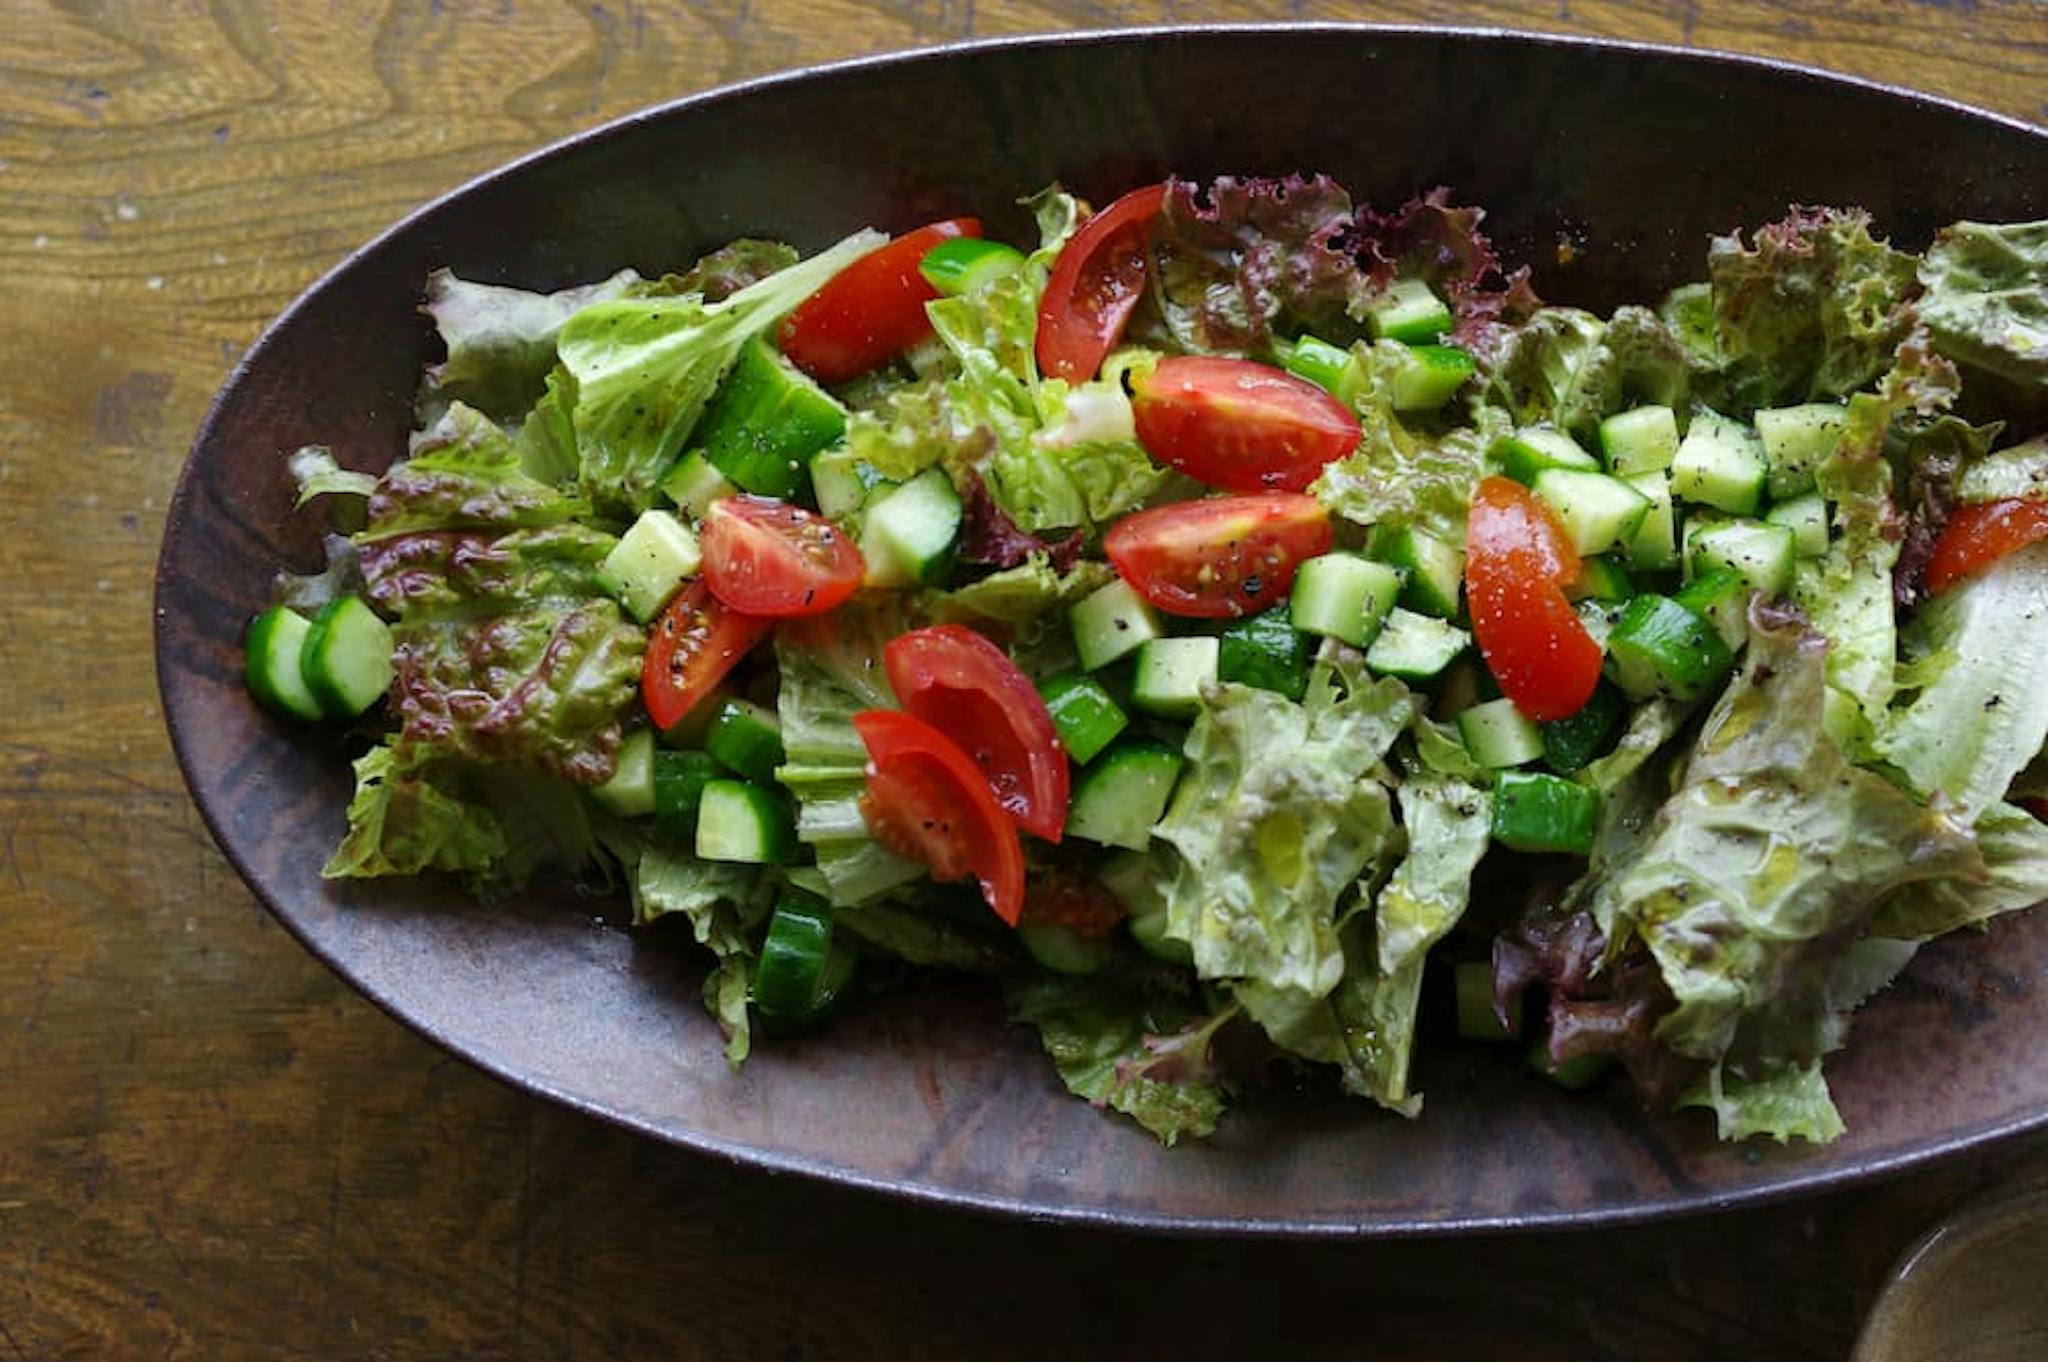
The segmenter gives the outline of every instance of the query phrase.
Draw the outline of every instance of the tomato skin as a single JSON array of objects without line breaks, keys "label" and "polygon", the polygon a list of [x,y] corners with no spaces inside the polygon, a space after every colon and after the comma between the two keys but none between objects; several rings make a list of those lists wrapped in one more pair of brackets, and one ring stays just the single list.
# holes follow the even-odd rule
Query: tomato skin
[{"label": "tomato skin", "polygon": [[939,295],[917,270],[924,255],[941,241],[962,236],[980,237],[982,224],[975,218],[952,218],[926,225],[894,239],[850,263],[794,309],[782,323],[777,337],[784,355],[822,384],[840,383],[875,369],[922,340],[931,330],[924,305]]},{"label": "tomato skin", "polygon": [[1489,476],[1477,484],[1468,511],[1465,584],[1475,639],[1503,693],[1525,717],[1540,723],[1569,717],[1585,706],[1600,678],[1602,651],[1573,611],[1564,589],[1578,578],[1579,561],[1566,535],[1547,506],[1524,486],[1504,477]]},{"label": "tomato skin", "polygon": [[653,624],[643,662],[642,695],[644,706],[657,729],[665,731],[680,723],[692,710],[772,628],[772,621],[734,612],[713,596],[702,577],[685,585]]},{"label": "tomato skin", "polygon": [[1062,869],[1032,879],[1028,886],[1022,915],[1025,920],[1057,924],[1084,940],[1101,940],[1109,936],[1129,914],[1113,892],[1092,876],[1078,871]]},{"label": "tomato skin", "polygon": [[953,740],[981,771],[998,803],[1026,832],[1056,843],[1067,826],[1067,756],[1039,691],[1003,650],[962,624],[941,624],[894,637],[882,652],[882,664],[903,708]]},{"label": "tomato skin", "polygon": [[934,880],[945,882],[975,877],[989,906],[1005,923],[1014,927],[1022,911],[1024,895],[1024,858],[1017,828],[996,801],[987,781],[972,759],[935,727],[911,715],[887,709],[855,713],[851,721],[869,752],[868,787],[860,802],[863,815],[876,837],[887,849],[930,866]]},{"label": "tomato skin", "polygon": [[1936,544],[1925,575],[1925,585],[1930,594],[1938,594],[2009,553],[2048,536],[2048,500],[2027,498],[1961,506],[1952,514]]},{"label": "tomato skin", "polygon": [[1039,307],[1034,346],[1041,373],[1076,383],[1092,378],[1119,339],[1144,292],[1149,269],[1150,229],[1164,202],[1166,186],[1160,183],[1131,190],[1080,224],[1055,257]]},{"label": "tomato skin", "polygon": [[1300,562],[1329,550],[1334,536],[1326,510],[1314,498],[1291,492],[1262,492],[1171,504],[1133,513],[1117,523],[1105,538],[1104,550],[1120,576],[1154,606],[1173,615],[1202,618],[1232,618],[1260,611],[1287,595]]},{"label": "tomato skin", "polygon": [[825,517],[772,498],[742,495],[724,497],[708,506],[702,529],[703,580],[722,603],[749,616],[784,618],[827,613],[857,592],[866,575],[866,560],[848,535]]},{"label": "tomato skin", "polygon": [[1304,491],[1327,463],[1353,452],[1363,432],[1353,411],[1325,390],[1301,378],[1249,360],[1201,356],[1181,356],[1161,359],[1149,374],[1134,378],[1132,406],[1138,440],[1152,457],[1210,485],[1231,491]]}]

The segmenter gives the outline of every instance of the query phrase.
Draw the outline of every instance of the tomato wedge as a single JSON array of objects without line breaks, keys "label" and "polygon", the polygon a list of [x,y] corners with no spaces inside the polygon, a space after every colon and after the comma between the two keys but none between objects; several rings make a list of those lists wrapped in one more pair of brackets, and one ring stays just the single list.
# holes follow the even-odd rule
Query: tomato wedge
[{"label": "tomato wedge", "polygon": [[1304,491],[1327,464],[1352,452],[1361,440],[1361,425],[1352,410],[1324,389],[1304,379],[1249,360],[1200,356],[1162,358],[1149,374],[1134,378],[1132,406],[1138,440],[1154,458],[1217,488],[1245,492],[1271,490]]},{"label": "tomato wedge", "polygon": [[652,628],[643,664],[642,697],[652,723],[664,732],[679,723],[771,629],[772,621],[735,612],[713,596],[702,578],[690,582],[668,605]]},{"label": "tomato wedge", "polygon": [[1033,877],[1028,888],[1023,911],[1024,920],[1055,924],[1086,940],[1100,940],[1109,936],[1128,915],[1122,903],[1110,889],[1092,876],[1079,871],[1060,869],[1045,875]]},{"label": "tomato wedge", "polygon": [[1131,514],[1115,524],[1104,541],[1105,552],[1121,577],[1157,608],[1176,615],[1204,618],[1229,618],[1257,612],[1286,596],[1300,562],[1329,550],[1333,536],[1327,513],[1313,497],[1291,492],[1266,492],[1171,504]]},{"label": "tomato wedge", "polygon": [[934,879],[943,882],[974,878],[994,913],[1013,927],[1021,914],[1024,895],[1024,858],[1017,828],[996,801],[988,783],[972,759],[940,731],[912,715],[883,709],[856,713],[851,722],[869,752],[868,785],[861,802],[862,814],[878,841],[893,852],[928,865]]},{"label": "tomato wedge", "polygon": [[968,754],[981,771],[998,803],[1027,831],[1051,843],[1061,840],[1068,805],[1069,767],[1049,711],[1035,687],[1003,650],[976,632],[959,624],[916,629],[891,641],[884,650],[885,667],[893,690],[908,712],[942,732]]},{"label": "tomato wedge", "polygon": [[1151,225],[1163,205],[1166,187],[1163,183],[1131,190],[1080,224],[1056,256],[1039,304],[1035,344],[1036,356],[1041,373],[1076,383],[1092,378],[1120,338],[1146,287]]},{"label": "tomato wedge", "polygon": [[702,528],[703,579],[720,602],[745,614],[773,619],[827,613],[853,595],[866,577],[865,557],[848,535],[823,516],[772,498],[742,495],[723,498],[709,505]]},{"label": "tomato wedge", "polygon": [[1484,478],[1475,489],[1467,515],[1465,584],[1475,637],[1488,666],[1505,695],[1526,718],[1540,722],[1567,718],[1586,705],[1600,677],[1602,652],[1573,610],[1564,590],[1579,576],[1579,559],[1549,508],[1524,486],[1504,477]]},{"label": "tomato wedge", "polygon": [[980,237],[979,219],[963,218],[941,220],[899,236],[843,268],[787,316],[778,332],[781,349],[792,362],[822,383],[840,383],[877,368],[931,334],[925,304],[939,296],[917,268],[926,253],[942,241],[963,236]]},{"label": "tomato wedge", "polygon": [[1951,516],[1932,552],[1924,582],[1930,594],[1941,592],[2007,554],[2048,536],[2048,499],[2011,499],[1959,507]]}]

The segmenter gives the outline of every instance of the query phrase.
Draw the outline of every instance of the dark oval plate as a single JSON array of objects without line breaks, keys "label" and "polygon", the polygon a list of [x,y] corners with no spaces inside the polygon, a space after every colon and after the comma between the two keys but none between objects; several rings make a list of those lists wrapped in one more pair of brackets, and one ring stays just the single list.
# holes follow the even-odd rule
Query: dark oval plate
[{"label": "dark oval plate", "polygon": [[1173,1149],[1065,1094],[1029,1032],[1006,1026],[994,997],[965,987],[867,1005],[819,1040],[762,1047],[740,1075],[728,1072],[686,959],[593,922],[594,905],[559,887],[487,910],[440,883],[322,884],[316,870],[342,830],[350,775],[337,739],[269,721],[244,697],[238,639],[278,564],[318,562],[314,518],[294,515],[281,451],[325,441],[348,466],[383,467],[403,446],[412,390],[432,337],[413,304],[429,269],[546,288],[632,266],[652,275],[742,233],[783,237],[812,250],[863,224],[898,229],[951,212],[982,212],[1016,238],[1027,224],[1005,206],[1055,177],[1098,197],[1162,175],[1324,170],[1376,204],[1443,182],[1485,207],[1505,256],[1535,262],[1543,296],[1603,308],[1700,276],[1707,233],[1776,218],[1789,202],[1866,205],[1897,242],[1918,248],[1949,219],[2039,217],[2048,180],[2048,135],[1935,100],[1758,61],[1510,34],[1344,28],[1115,32],[987,44],[846,64],[712,92],[622,120],[524,159],[424,208],[358,252],[296,302],[249,351],[201,427],[170,512],[157,585],[157,661],[168,727],[196,801],[227,856],[264,902],[316,954],[390,1013],[482,1068],[529,1090],[686,1147],[762,1166],[945,1202],[1056,1219],[1229,1232],[1358,1235],[1604,1223],[1745,1203],[1894,1170],[2048,1122],[2048,914],[2024,914],[1931,947],[1861,1018],[1853,1044],[1829,1065],[1850,1134],[1829,1147],[1718,1146],[1703,1115],[1645,1116],[1621,1083],[1595,1096],[1569,1096],[1477,1046],[1425,1055],[1419,1075],[1428,1110],[1415,1122],[1330,1096],[1266,1095],[1235,1110],[1213,1142]]}]

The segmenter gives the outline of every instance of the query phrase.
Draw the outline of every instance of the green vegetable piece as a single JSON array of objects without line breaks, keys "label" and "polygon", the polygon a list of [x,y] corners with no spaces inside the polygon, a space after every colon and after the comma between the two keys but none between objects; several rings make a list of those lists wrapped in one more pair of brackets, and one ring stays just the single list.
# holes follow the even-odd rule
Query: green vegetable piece
[{"label": "green vegetable piece", "polygon": [[1704,409],[1696,412],[1670,467],[1670,489],[1676,498],[1713,507],[1733,515],[1746,516],[1753,514],[1761,502],[1768,467],[1761,443],[1747,426]]},{"label": "green vegetable piece", "polygon": [[1553,468],[1536,473],[1530,488],[1554,513],[1581,557],[1591,557],[1630,542],[1651,509],[1650,501],[1627,482],[1598,472]]},{"label": "green vegetable piece", "polygon": [[1291,627],[1304,633],[1337,638],[1358,648],[1367,647],[1378,633],[1405,584],[1401,571],[1389,564],[1371,561],[1348,553],[1328,553],[1309,560],[1299,567],[1289,600]]},{"label": "green vegetable piece", "polygon": [[1740,519],[1705,525],[1688,533],[1687,557],[1695,577],[1723,569],[1734,571],[1756,590],[1768,596],[1783,595],[1791,589],[1797,556],[1794,530],[1783,525]]},{"label": "green vegetable piece", "polygon": [[1405,278],[1395,280],[1368,308],[1367,321],[1373,336],[1413,344],[1432,342],[1451,329],[1453,318],[1448,307],[1422,279]]},{"label": "green vegetable piece", "polygon": [[765,1025],[779,1033],[801,1032],[815,1027],[831,1013],[855,973],[859,956],[836,937],[832,908],[812,895],[791,893],[780,900],[772,911],[752,979],[751,998]]},{"label": "green vegetable piece", "polygon": [[1377,529],[1371,539],[1371,556],[1404,571],[1405,581],[1398,603],[1409,610],[1443,619],[1454,618],[1458,612],[1465,558],[1462,549],[1414,526]]},{"label": "green vegetable piece", "polygon": [[283,716],[311,721],[324,717],[322,707],[307,685],[301,668],[302,649],[311,624],[304,617],[285,606],[275,606],[253,618],[245,638],[245,682],[252,695],[266,708]]},{"label": "green vegetable piece", "polygon": [[306,686],[326,718],[352,718],[367,712],[389,691],[394,677],[392,629],[358,597],[344,596],[329,602],[313,619],[303,639],[299,668]]},{"label": "green vegetable piece", "polygon": [[758,336],[743,346],[730,374],[706,410],[697,437],[709,463],[743,491],[788,500],[808,499],[810,488],[808,466],[812,456],[844,436],[847,410]]},{"label": "green vegetable piece", "polygon": [[1152,828],[1162,817],[1184,763],[1180,753],[1154,740],[1123,738],[1080,773],[1075,783],[1065,833],[1103,845],[1142,851],[1150,840]]},{"label": "green vegetable piece", "polygon": [[776,794],[761,786],[731,779],[712,779],[703,784],[697,816],[695,851],[701,859],[755,864],[784,865],[794,860],[798,843],[791,813]]},{"label": "green vegetable piece", "polygon": [[1355,384],[1352,356],[1349,351],[1310,335],[1304,335],[1283,350],[1282,365],[1287,371],[1316,384],[1335,395],[1346,399]]},{"label": "green vegetable piece", "polygon": [[1551,1060],[1547,1039],[1539,1039],[1528,1051],[1528,1066],[1560,1087],[1570,1091],[1580,1091],[1590,1087],[1606,1076],[1613,1067],[1613,1061],[1606,1055],[1580,1055],[1557,1065]]},{"label": "green vegetable piece", "polygon": [[590,791],[592,798],[611,813],[627,818],[642,817],[653,814],[656,808],[654,776],[655,739],[652,729],[641,728],[627,734],[620,744],[613,775]]},{"label": "green vegetable piece", "polygon": [[1585,705],[1575,714],[1563,719],[1546,722],[1540,726],[1544,762],[1558,773],[1570,774],[1579,770],[1608,750],[1624,723],[1627,706],[1619,692],[1604,680],[1597,686]]},{"label": "green vegetable piece", "polygon": [[1768,524],[1781,526],[1792,531],[1795,553],[1800,558],[1817,558],[1826,554],[1829,543],[1828,509],[1825,502],[1818,492],[1810,492],[1779,503],[1771,507],[1764,518]]},{"label": "green vegetable piece", "polygon": [[1190,720],[1201,708],[1203,688],[1217,680],[1220,654],[1220,640],[1210,635],[1151,639],[1138,648],[1132,687],[1132,703],[1151,716],[1171,720]]},{"label": "green vegetable piece", "polygon": [[1741,573],[1721,567],[1697,577],[1678,591],[1672,599],[1712,622],[1732,653],[1743,646],[1748,636],[1747,612],[1753,589]]},{"label": "green vegetable piece", "polygon": [[619,598],[630,615],[642,624],[653,620],[687,579],[696,573],[702,560],[696,534],[672,513],[656,509],[642,513],[602,563],[598,576],[599,584]]},{"label": "green vegetable piece", "polygon": [[1648,473],[1625,479],[1629,484],[1649,502],[1649,508],[1623,550],[1630,565],[1644,571],[1662,571],[1677,567],[1679,563],[1673,502],[1668,477],[1661,473]]},{"label": "green vegetable piece", "polygon": [[700,520],[712,502],[734,494],[740,490],[721,472],[709,462],[702,451],[692,451],[681,458],[660,480],[659,488],[668,499]]},{"label": "green vegetable piece", "polygon": [[659,827],[680,839],[694,839],[704,787],[717,776],[717,765],[708,754],[700,751],[681,751],[656,746],[651,755],[651,777],[652,812]]},{"label": "green vegetable piece", "polygon": [[937,291],[949,297],[972,293],[991,281],[1016,273],[1025,265],[1025,256],[1015,248],[1003,243],[976,237],[956,237],[943,241],[925,253],[919,264],[919,273]]},{"label": "green vegetable piece", "polygon": [[1470,646],[1472,635],[1448,622],[1396,606],[1388,616],[1380,632],[1366,652],[1366,664],[1372,672],[1418,683],[1430,681],[1450,666]]},{"label": "green vegetable piece", "polygon": [[1612,555],[1601,555],[1582,559],[1578,580],[1568,593],[1572,601],[1589,600],[1607,603],[1623,603],[1635,594],[1635,588],[1625,568]]},{"label": "green vegetable piece", "polygon": [[1062,922],[1027,917],[1016,925],[1016,936],[1037,963],[1055,973],[1078,976],[1096,973],[1109,963],[1115,953],[1111,941],[1105,937],[1084,937]]},{"label": "green vegetable piece", "polygon": [[1495,786],[1492,831],[1495,841],[1516,851],[1566,853],[1584,855],[1590,852],[1598,820],[1600,796],[1593,788],[1547,773],[1503,770]]},{"label": "green vegetable piece", "polygon": [[1218,681],[1261,687],[1297,701],[1305,694],[1311,658],[1311,638],[1293,625],[1287,606],[1278,606],[1233,622],[1219,634]]},{"label": "green vegetable piece", "polygon": [[1733,654],[1713,622],[1671,598],[1646,593],[1631,600],[1608,638],[1608,673],[1630,698],[1644,699],[1663,694],[1682,700],[1697,698],[1719,683],[1733,666]]},{"label": "green vegetable piece", "polygon": [[1595,473],[1600,472],[1600,462],[1567,433],[1549,426],[1524,426],[1496,440],[1489,451],[1490,457],[1507,476],[1526,485],[1532,484],[1538,474],[1549,469],[1564,469]]},{"label": "green vegetable piece", "polygon": [[1814,489],[1816,471],[1841,448],[1847,412],[1841,403],[1807,403],[1794,406],[1756,411],[1754,422],[1768,468],[1767,489],[1772,500],[1784,500]]},{"label": "green vegetable piece", "polygon": [[1067,673],[1047,679],[1039,688],[1062,744],[1075,764],[1086,765],[1127,727],[1129,720],[1124,711],[1097,680],[1082,673]]},{"label": "green vegetable piece", "polygon": [[1120,577],[1080,600],[1070,612],[1070,624],[1079,659],[1085,670],[1096,671],[1136,651],[1143,643],[1163,636],[1163,629],[1156,610]]},{"label": "green vegetable piece", "polygon": [[1454,983],[1458,1034],[1466,1039],[1494,1042],[1512,1040],[1513,1033],[1502,1025],[1494,1006],[1494,970],[1490,960],[1461,961],[1454,967]]},{"label": "green vegetable piece", "polygon": [[1524,765],[1541,757],[1545,750],[1542,730],[1538,725],[1521,714],[1508,699],[1502,698],[1473,705],[1459,713],[1456,720],[1461,738],[1475,761],[1488,768],[1504,768]]},{"label": "green vegetable piece", "polygon": [[1476,372],[1476,362],[1470,353],[1458,347],[1435,344],[1411,346],[1403,362],[1390,378],[1387,391],[1393,408],[1398,412],[1433,411],[1443,406]]},{"label": "green vegetable piece", "polygon": [[930,584],[943,578],[952,567],[964,511],[950,477],[942,468],[933,467],[884,495],[881,491],[870,493],[861,543],[868,559],[868,583],[879,586],[905,586],[915,583]]},{"label": "green vegetable piece", "polygon": [[1681,444],[1675,414],[1668,405],[1645,405],[1607,417],[1599,425],[1599,440],[1609,470],[1618,477],[1630,477],[1667,470],[1672,464]]},{"label": "green vegetable piece", "polygon": [[753,783],[765,786],[773,782],[776,770],[785,760],[778,718],[774,713],[746,700],[727,698],[715,710],[704,738],[705,750],[718,762]]}]

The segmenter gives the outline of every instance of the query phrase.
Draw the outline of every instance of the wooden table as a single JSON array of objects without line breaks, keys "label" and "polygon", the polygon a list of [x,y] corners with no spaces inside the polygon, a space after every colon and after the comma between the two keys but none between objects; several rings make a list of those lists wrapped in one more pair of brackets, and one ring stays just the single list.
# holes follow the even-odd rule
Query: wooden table
[{"label": "wooden table", "polygon": [[1315,17],[1496,24],[1751,50],[1933,90],[2028,119],[2048,118],[2048,10],[2027,0],[1690,0],[1346,5],[1049,0],[1020,6],[783,0],[686,4],[486,2],[58,6],[0,3],[0,648],[0,1362],[139,1357],[615,1358],[1244,1357],[1286,1348],[1297,1357],[1838,1358],[1900,1247],[1980,1187],[2048,1171],[2048,1141],[2023,1144],[1887,1185],[1789,1206],[1610,1234],[1376,1246],[1296,1246],[1141,1239],[984,1220],[761,1175],[670,1150],[509,1091],[412,1037],[329,976],[264,915],[216,853],[185,796],[160,726],[149,661],[151,568],[169,490],[204,404],[265,320],[348,249],[415,204],[512,155],[657,99],[799,63],[993,33],[1169,20]]}]

